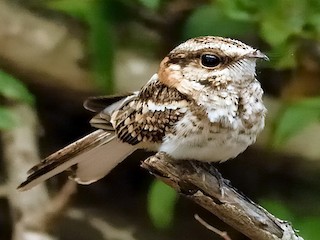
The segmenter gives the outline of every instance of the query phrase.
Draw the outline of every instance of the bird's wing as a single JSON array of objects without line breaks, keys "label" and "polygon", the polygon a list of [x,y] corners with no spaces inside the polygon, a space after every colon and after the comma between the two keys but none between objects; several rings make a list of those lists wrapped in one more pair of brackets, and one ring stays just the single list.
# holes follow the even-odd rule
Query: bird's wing
[{"label": "bird's wing", "polygon": [[163,141],[163,137],[167,134],[174,133],[175,129],[175,123],[183,117],[187,109],[188,101],[186,97],[174,88],[171,88],[165,85],[158,80],[158,76],[156,73],[146,85],[142,88],[140,92],[136,93],[134,97],[128,97],[121,103],[121,107],[116,108],[109,120],[111,122],[115,129],[117,137],[124,142],[136,145],[140,143],[153,144],[158,144]]},{"label": "bird's wing", "polygon": [[117,95],[103,96],[99,96],[89,97],[89,98],[85,100],[84,105],[83,103],[84,108],[92,112],[96,112],[95,113],[103,111],[106,107],[110,106],[115,103],[119,103],[127,97],[133,95],[133,93],[129,93],[127,94]]},{"label": "bird's wing", "polygon": [[113,96],[94,97],[92,98],[87,99],[84,104],[84,107],[89,110],[97,113],[90,121],[91,126],[92,126],[99,129],[110,130],[114,130],[112,125],[110,121],[111,121],[111,116],[115,110],[116,111],[122,108],[122,106],[128,102],[132,101],[135,97],[137,97],[138,92],[134,92],[129,95]]}]

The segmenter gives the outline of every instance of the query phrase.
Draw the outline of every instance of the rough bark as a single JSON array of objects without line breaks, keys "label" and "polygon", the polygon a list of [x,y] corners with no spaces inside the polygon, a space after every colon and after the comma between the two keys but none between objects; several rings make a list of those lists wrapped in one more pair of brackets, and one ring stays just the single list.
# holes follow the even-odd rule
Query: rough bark
[{"label": "rough bark", "polygon": [[167,184],[183,195],[210,211],[222,220],[242,233],[251,239],[268,240],[302,240],[303,238],[299,237],[291,225],[287,222],[279,219],[274,216],[233,187],[228,180],[222,178],[220,174],[213,166],[206,163],[202,163],[197,161],[173,161],[165,154],[161,152],[147,159],[142,163],[142,167],[148,170],[159,179]]}]

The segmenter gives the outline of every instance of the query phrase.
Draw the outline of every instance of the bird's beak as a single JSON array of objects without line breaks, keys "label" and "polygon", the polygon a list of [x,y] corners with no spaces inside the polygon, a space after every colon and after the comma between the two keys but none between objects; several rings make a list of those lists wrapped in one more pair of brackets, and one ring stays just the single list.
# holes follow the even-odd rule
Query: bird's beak
[{"label": "bird's beak", "polygon": [[246,57],[251,58],[255,58],[262,59],[268,61],[269,61],[269,60],[268,56],[263,53],[259,50],[255,49],[257,50],[255,50],[252,52],[248,54],[246,54]]}]

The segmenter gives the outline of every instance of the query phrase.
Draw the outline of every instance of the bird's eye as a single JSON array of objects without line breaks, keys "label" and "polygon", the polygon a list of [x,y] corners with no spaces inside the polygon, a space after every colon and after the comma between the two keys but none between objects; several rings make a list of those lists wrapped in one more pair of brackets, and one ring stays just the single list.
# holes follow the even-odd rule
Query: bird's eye
[{"label": "bird's eye", "polygon": [[207,67],[212,68],[217,66],[221,63],[221,59],[218,56],[210,54],[204,54],[202,55],[201,56],[201,64],[205,67]]}]

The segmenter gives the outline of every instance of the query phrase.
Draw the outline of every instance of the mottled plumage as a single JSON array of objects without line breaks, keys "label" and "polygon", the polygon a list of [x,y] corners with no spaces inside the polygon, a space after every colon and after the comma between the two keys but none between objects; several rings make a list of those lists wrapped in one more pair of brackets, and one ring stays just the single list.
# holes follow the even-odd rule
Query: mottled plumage
[{"label": "mottled plumage", "polygon": [[[73,176],[79,183],[88,183],[98,180],[106,174],[129,154],[139,148],[155,151],[164,151],[174,159],[191,159],[210,162],[224,161],[235,157],[255,141],[257,136],[263,130],[266,111],[262,101],[263,92],[259,83],[255,77],[256,59],[268,59],[261,52],[239,41],[226,38],[208,36],[191,39],[181,44],[173,50],[162,60],[158,71],[141,90],[124,96],[92,98],[85,102],[85,108],[98,113],[91,121],[92,126],[102,129],[95,132],[86,138],[78,140],[78,144],[68,146],[64,149],[50,156],[41,163],[30,170],[28,179],[20,185],[20,189],[25,190],[50,177],[70,167],[73,169]],[[78,146],[82,146],[77,151],[69,150]]]}]

